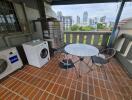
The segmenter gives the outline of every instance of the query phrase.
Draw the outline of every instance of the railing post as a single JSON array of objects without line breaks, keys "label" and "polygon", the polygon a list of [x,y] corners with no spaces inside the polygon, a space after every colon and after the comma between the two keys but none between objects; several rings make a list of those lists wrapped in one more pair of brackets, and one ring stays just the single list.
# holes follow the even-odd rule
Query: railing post
[{"label": "railing post", "polygon": [[[67,31],[69,32],[64,32],[64,38],[66,39],[63,39],[67,42],[65,43],[71,43],[70,41],[72,41],[72,43],[76,43],[78,42],[81,43],[91,44],[96,46],[99,47],[97,46],[102,46],[106,47],[108,43],[109,37],[111,32],[89,32],[91,31],[85,32],[81,32],[69,31],[71,32]],[[78,38],[77,37],[79,36],[79,40],[77,40]],[[72,39],[71,37],[72,34]],[[93,37],[94,35],[94,39]]]},{"label": "railing post", "polygon": [[127,0],[122,0],[118,13],[116,19],[113,29],[111,35],[109,43],[109,45],[107,46],[112,47],[114,42],[114,41],[116,37],[116,31],[118,24],[118,23],[120,19],[120,15],[121,16],[124,5],[126,1]]}]

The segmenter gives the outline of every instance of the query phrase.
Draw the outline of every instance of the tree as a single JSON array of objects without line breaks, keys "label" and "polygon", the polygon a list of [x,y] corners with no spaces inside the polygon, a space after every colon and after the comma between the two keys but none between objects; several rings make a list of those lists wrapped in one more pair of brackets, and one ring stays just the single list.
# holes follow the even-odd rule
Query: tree
[{"label": "tree", "polygon": [[71,31],[78,31],[79,30],[79,26],[75,24],[76,25],[71,26]]},{"label": "tree", "polygon": [[97,29],[105,29],[106,27],[104,24],[100,23],[97,24]]},{"label": "tree", "polygon": [[82,28],[82,26],[78,29],[81,31],[91,31],[95,29],[96,28],[94,28],[90,26],[83,26]]},{"label": "tree", "polygon": [[76,25],[71,26],[70,30],[71,28],[71,31],[91,31],[95,29],[94,27],[90,26],[79,26],[75,24]]}]

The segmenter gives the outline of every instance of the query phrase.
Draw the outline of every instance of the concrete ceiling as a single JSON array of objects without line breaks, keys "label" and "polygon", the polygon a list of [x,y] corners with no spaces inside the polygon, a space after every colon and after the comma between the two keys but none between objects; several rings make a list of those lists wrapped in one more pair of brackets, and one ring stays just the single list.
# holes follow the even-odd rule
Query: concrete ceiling
[{"label": "concrete ceiling", "polygon": [[[75,4],[82,4],[95,3],[107,3],[116,2],[120,2],[123,0],[52,0],[51,6],[52,5],[62,5]],[[125,0],[128,1],[132,1],[130,0]]]}]

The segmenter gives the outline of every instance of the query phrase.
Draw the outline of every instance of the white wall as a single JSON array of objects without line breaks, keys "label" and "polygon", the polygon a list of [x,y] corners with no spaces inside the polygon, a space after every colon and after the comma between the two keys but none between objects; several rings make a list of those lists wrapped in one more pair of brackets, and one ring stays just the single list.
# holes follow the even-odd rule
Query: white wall
[{"label": "white wall", "polygon": [[44,3],[45,7],[46,16],[47,18],[52,17],[57,18],[57,17],[56,13],[52,10],[51,5],[50,5],[46,3]]},{"label": "white wall", "polygon": [[129,20],[127,23],[121,26],[121,29],[126,30],[127,29],[128,30],[132,30],[132,20]]},{"label": "white wall", "polygon": [[20,25],[23,32],[28,32],[29,31],[26,20],[23,10],[22,5],[21,5],[17,3],[13,3],[15,8],[16,14]]},{"label": "white wall", "polygon": [[123,34],[127,34],[132,35],[132,29],[121,29],[119,32],[118,37],[116,41],[115,46],[114,46],[116,50],[120,51],[120,50],[125,39],[119,37]]},{"label": "white wall", "polygon": [[40,18],[40,15],[38,10],[36,9],[31,8],[27,7],[26,8],[26,13],[27,17],[30,27],[32,34],[33,32],[33,36],[36,40],[38,38],[42,39],[42,32],[41,23],[40,22],[36,23],[36,27],[37,31],[35,33],[34,31],[33,27],[34,29],[33,25],[32,20],[36,20],[36,19]]}]

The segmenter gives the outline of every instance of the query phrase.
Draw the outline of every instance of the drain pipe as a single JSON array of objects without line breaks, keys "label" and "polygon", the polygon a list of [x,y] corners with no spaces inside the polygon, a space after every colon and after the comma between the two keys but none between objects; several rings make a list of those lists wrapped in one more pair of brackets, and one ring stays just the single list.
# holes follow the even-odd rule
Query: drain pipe
[{"label": "drain pipe", "polygon": [[113,47],[113,44],[117,36],[116,31],[120,18],[125,4],[126,0],[122,0],[118,13],[116,19],[113,29],[111,35],[108,47]]}]

